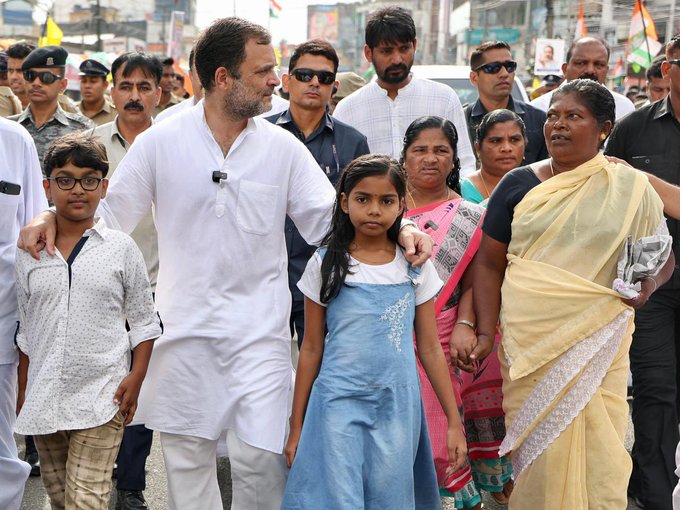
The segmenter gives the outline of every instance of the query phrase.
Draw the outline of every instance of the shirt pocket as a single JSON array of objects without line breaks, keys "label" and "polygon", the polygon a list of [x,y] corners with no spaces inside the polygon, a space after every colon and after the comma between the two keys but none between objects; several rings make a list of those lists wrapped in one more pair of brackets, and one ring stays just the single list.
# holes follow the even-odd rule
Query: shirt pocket
[{"label": "shirt pocket", "polygon": [[236,220],[240,229],[251,234],[262,235],[266,235],[271,232],[275,218],[277,201],[279,187],[245,180],[241,180],[240,183],[237,203]]},{"label": "shirt pocket", "polygon": [[18,236],[17,214],[21,195],[9,195],[4,193],[0,193],[0,245],[14,244],[17,240]]},{"label": "shirt pocket", "polygon": [[635,168],[646,171],[655,175],[671,183],[675,183],[677,179],[677,168],[678,162],[672,157],[662,153],[660,154],[655,154],[635,156],[631,156],[629,163]]}]

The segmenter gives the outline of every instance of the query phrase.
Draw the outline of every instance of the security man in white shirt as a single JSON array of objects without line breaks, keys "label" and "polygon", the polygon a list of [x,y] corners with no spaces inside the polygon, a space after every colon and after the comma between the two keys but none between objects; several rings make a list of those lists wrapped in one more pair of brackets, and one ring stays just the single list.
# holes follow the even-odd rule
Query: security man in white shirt
[{"label": "security man in white shirt", "polygon": [[25,482],[29,475],[31,465],[19,460],[13,433],[16,416],[17,392],[17,371],[18,355],[14,341],[18,318],[14,263],[19,229],[33,216],[46,208],[47,203],[42,186],[42,175],[34,142],[28,132],[18,123],[0,117],[0,159],[3,163],[0,167],[0,508],[4,510],[19,510],[22,500]]}]

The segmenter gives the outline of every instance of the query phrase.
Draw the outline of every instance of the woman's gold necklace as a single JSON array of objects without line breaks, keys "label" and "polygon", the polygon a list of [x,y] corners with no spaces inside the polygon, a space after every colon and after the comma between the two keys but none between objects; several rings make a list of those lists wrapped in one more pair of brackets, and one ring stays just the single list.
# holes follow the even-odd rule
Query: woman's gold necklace
[{"label": "woman's gold necklace", "polygon": [[[410,189],[407,186],[407,194],[413,204],[413,208],[417,210],[418,207]],[[445,199],[443,200],[446,200],[450,199],[451,195],[451,190],[447,188],[447,194]]]},{"label": "woman's gold necklace", "polygon": [[482,170],[480,170],[479,173],[480,178],[484,187],[484,189],[487,195],[487,198],[490,198],[490,193],[484,178]]}]

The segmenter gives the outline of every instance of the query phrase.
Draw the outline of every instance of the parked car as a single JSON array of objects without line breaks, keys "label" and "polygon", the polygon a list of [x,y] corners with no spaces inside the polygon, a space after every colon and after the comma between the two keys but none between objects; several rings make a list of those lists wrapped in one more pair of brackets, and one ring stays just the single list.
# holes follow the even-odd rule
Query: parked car
[{"label": "parked car", "polygon": [[[414,65],[411,69],[414,76],[425,78],[445,84],[455,90],[460,100],[463,105],[475,102],[479,96],[477,90],[469,80],[470,66],[450,65]],[[530,102],[523,85],[516,75],[511,93],[513,98],[525,102]]]}]

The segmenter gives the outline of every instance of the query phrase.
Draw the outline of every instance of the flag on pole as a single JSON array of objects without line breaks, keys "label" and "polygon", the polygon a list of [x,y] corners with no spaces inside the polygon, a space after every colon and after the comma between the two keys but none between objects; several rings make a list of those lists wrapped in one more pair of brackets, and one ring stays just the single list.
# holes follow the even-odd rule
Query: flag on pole
[{"label": "flag on pole", "polygon": [[278,15],[282,10],[282,8],[280,4],[275,0],[269,0],[269,17],[272,18],[278,19]]},{"label": "flag on pole", "polygon": [[632,63],[634,67],[639,66],[646,68],[650,66],[652,60],[662,47],[658,40],[658,36],[656,32],[654,21],[644,5],[642,5],[641,0],[636,0],[631,23],[630,28],[627,51],[627,62]]},{"label": "flag on pole", "polygon": [[574,37],[574,41],[587,35],[587,31],[584,14],[583,0],[579,0],[579,9]]},{"label": "flag on pole", "polygon": [[615,66],[612,73],[614,78],[616,78],[625,77],[626,73],[623,57],[620,57]]},{"label": "flag on pole", "polygon": [[41,36],[39,40],[39,46],[60,46],[63,36],[63,32],[53,19],[48,15],[45,23],[43,29]]}]

